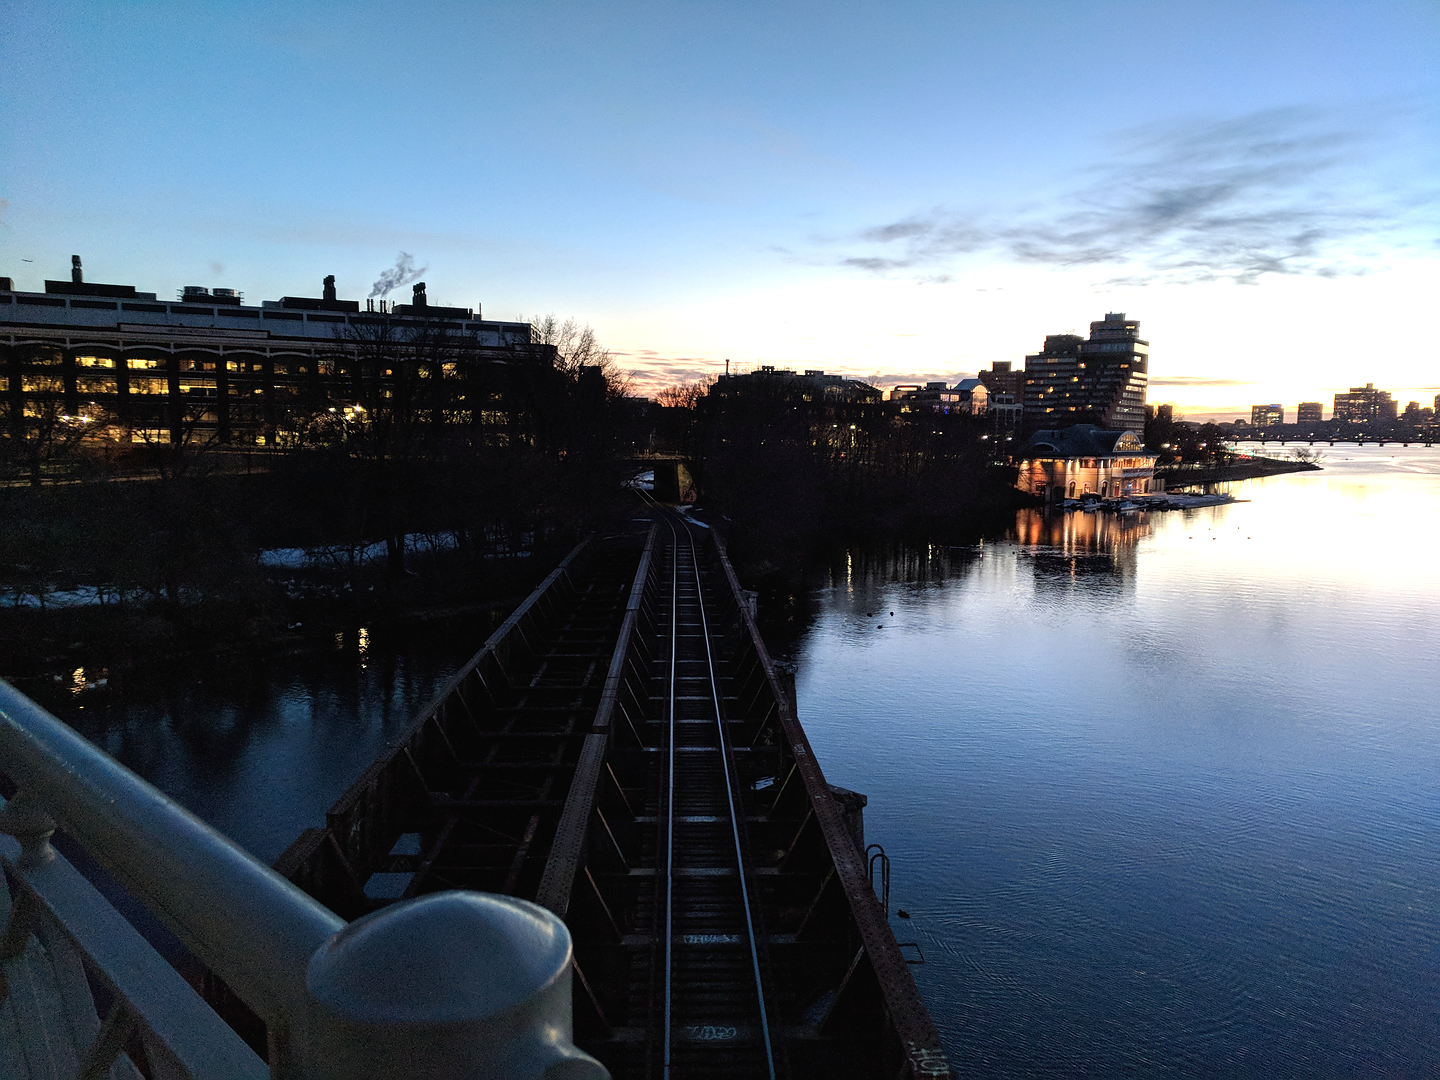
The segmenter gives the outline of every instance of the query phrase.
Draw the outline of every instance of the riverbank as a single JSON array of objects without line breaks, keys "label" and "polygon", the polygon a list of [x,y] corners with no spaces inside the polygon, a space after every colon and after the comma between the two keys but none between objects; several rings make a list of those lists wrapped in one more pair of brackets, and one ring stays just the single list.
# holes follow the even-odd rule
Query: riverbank
[{"label": "riverbank", "polygon": [[141,483],[91,482],[0,490],[0,676],[26,678],[78,670],[205,669],[221,660],[264,663],[278,656],[332,648],[337,636],[412,624],[495,624],[584,533],[630,513],[630,500],[608,474],[578,493],[578,481],[549,485],[526,473],[548,497],[538,502],[531,485],[517,481],[504,491],[443,488],[437,479],[425,490],[372,495],[361,484],[336,494],[344,475],[311,462],[288,460],[286,468],[256,475],[202,471]]},{"label": "riverbank", "polygon": [[1322,466],[1313,462],[1260,457],[1256,456],[1232,460],[1223,465],[1189,466],[1179,466],[1168,468],[1156,468],[1155,479],[1164,481],[1167,488],[1255,479],[1286,474],[1321,470]]}]

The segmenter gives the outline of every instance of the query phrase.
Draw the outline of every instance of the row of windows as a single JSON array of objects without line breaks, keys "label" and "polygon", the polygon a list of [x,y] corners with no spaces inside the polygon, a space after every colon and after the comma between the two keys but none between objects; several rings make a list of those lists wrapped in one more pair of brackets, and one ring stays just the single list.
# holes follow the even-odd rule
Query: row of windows
[{"label": "row of windows", "polygon": [[[115,370],[118,366],[133,371],[166,370],[168,358],[131,357],[120,359],[96,355],[77,355],[74,362],[77,369]],[[283,375],[334,374],[338,365],[334,359],[304,360],[277,359],[270,362],[273,373]],[[266,365],[260,360],[223,360],[224,370],[231,373],[262,372]],[[189,358],[181,358],[178,363],[180,371],[216,371],[221,361],[216,360]],[[56,354],[41,354],[26,360],[26,367],[56,367],[62,365],[62,358]]]},{"label": "row of windows", "polygon": [[[114,358],[95,355],[76,355],[75,368],[83,370],[113,370],[121,366],[131,371],[165,370],[169,361],[164,358],[131,357],[118,360]],[[315,374],[326,376],[337,374],[339,364],[333,359],[284,360],[271,360],[271,371],[277,375],[304,375]],[[232,373],[262,373],[266,365],[258,360],[227,360],[223,362],[225,371]],[[217,371],[221,361],[181,357],[178,366],[181,371]],[[25,362],[27,367],[62,367],[62,358],[56,354],[41,354]],[[442,378],[460,378],[463,374],[460,363],[444,361],[441,365]],[[418,375],[422,378],[433,378],[434,371],[429,365],[419,368]],[[392,375],[392,369],[385,369],[385,375]]]}]

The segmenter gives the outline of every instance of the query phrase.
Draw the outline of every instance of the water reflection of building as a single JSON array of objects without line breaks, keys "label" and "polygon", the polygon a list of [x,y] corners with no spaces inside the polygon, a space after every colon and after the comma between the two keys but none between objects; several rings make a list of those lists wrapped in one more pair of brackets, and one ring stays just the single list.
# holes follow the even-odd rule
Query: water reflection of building
[{"label": "water reflection of building", "polygon": [[1018,454],[1019,466],[1017,487],[1055,502],[1064,498],[1077,499],[1087,494],[1112,499],[1152,493],[1157,456],[1146,451],[1140,439],[1132,431],[1106,431],[1092,425],[1078,425],[1064,429],[1037,431]]},{"label": "water reflection of building", "polygon": [[1138,541],[1149,534],[1152,528],[1148,514],[1112,514],[1076,511],[1062,514],[1047,514],[1040,510],[1028,509],[1017,512],[1015,539],[1032,570],[1037,587],[1052,588],[1074,585],[1083,579],[1089,588],[1099,584],[1122,586],[1133,584],[1138,560]]},{"label": "water reflection of building", "polygon": [[1113,554],[1122,549],[1133,545],[1153,530],[1147,513],[1117,514],[1078,511],[1061,514],[1048,514],[1038,509],[1025,509],[1016,513],[1015,540],[1023,546],[1051,548],[1064,555]]},{"label": "water reflection of building", "polygon": [[833,551],[824,564],[823,576],[816,584],[863,593],[877,592],[894,583],[934,584],[962,576],[973,568],[978,558],[978,547],[930,543],[919,543],[898,539],[852,545]]}]

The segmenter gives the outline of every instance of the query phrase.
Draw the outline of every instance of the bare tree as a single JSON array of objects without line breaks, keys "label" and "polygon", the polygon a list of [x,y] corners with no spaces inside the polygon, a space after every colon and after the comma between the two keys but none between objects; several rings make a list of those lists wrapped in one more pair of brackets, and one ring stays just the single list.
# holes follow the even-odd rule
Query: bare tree
[{"label": "bare tree", "polygon": [[313,410],[294,419],[293,445],[329,453],[336,485],[346,509],[352,554],[367,536],[380,535],[386,544],[388,570],[392,577],[407,576],[405,540],[417,504],[422,503],[438,457],[443,456],[447,423],[455,413],[457,383],[448,373],[474,351],[474,339],[450,329],[439,320],[417,324],[381,315],[349,324],[327,359],[345,373],[344,388],[311,403]]},{"label": "bare tree", "polygon": [[162,481],[176,480],[195,473],[213,461],[210,455],[220,445],[218,433],[211,424],[214,403],[202,399],[173,402],[164,428],[151,426],[149,422],[132,419],[121,430],[126,441],[143,446],[142,462]]},{"label": "bare tree", "polygon": [[709,392],[714,379],[700,379],[692,382],[681,383],[663,388],[657,395],[657,403],[663,407],[694,410]]},{"label": "bare tree", "polygon": [[601,345],[593,329],[588,323],[582,326],[572,317],[560,322],[554,313],[530,318],[532,344],[553,345],[556,349],[556,368],[572,381],[578,380],[583,368],[597,368],[604,380],[608,400],[625,396],[630,392],[632,380],[630,374],[620,367],[611,350]]},{"label": "bare tree", "polygon": [[12,469],[27,477],[32,486],[41,486],[47,472],[74,461],[80,445],[91,429],[92,419],[88,416],[67,415],[60,400],[39,398],[27,405],[23,414],[13,418],[7,431],[0,433],[0,462],[8,473]]}]

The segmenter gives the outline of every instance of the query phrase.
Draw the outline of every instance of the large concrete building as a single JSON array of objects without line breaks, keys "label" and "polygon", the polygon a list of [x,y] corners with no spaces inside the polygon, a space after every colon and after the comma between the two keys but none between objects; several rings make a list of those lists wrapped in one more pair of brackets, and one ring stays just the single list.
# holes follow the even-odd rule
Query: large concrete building
[{"label": "large concrete building", "polygon": [[1148,342],[1138,338],[1139,320],[1127,319],[1123,313],[1108,313],[1103,320],[1092,322],[1088,340],[1072,334],[1047,335],[1042,352],[1025,357],[1024,424],[1027,431],[1062,428],[1078,424],[1090,424],[1108,430],[1143,433],[1148,366]]},{"label": "large concrete building", "polygon": [[1296,424],[1319,423],[1323,422],[1323,405],[1319,402],[1301,402],[1297,407]]},{"label": "large concrete building", "polygon": [[1376,389],[1371,382],[1362,387],[1351,387],[1348,393],[1338,393],[1334,395],[1334,409],[1332,418],[1336,421],[1352,423],[1363,423],[1386,420],[1393,421],[1398,417],[1398,404],[1389,392]]},{"label": "large concrete building", "polygon": [[423,283],[415,286],[411,305],[338,299],[332,278],[326,278],[321,297],[289,297],[248,306],[236,290],[187,287],[171,302],[127,285],[86,282],[77,255],[70,280],[47,280],[43,293],[15,289],[12,279],[0,277],[0,424],[16,424],[48,414],[103,421],[107,429],[133,441],[171,442],[201,434],[222,443],[276,445],[303,412],[358,401],[362,390],[381,400],[394,400],[410,371],[443,392],[422,395],[448,420],[495,428],[497,438],[508,438],[523,421],[524,401],[554,367],[554,347],[532,344],[529,324],[483,320],[475,309],[429,305]]},{"label": "large concrete building", "polygon": [[1252,405],[1250,424],[1255,427],[1260,429],[1284,425],[1284,406],[1280,403],[1273,404],[1257,405]]}]

